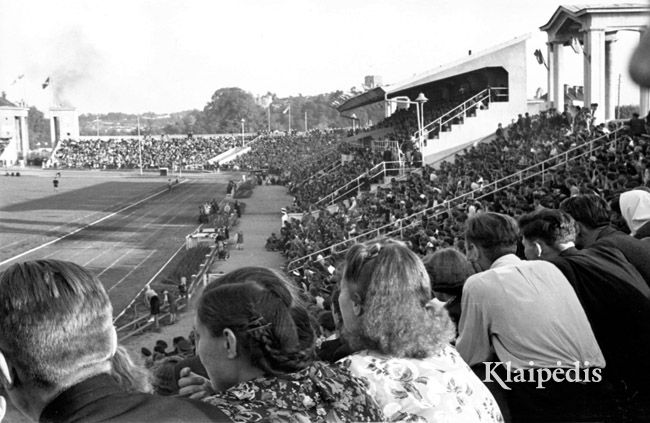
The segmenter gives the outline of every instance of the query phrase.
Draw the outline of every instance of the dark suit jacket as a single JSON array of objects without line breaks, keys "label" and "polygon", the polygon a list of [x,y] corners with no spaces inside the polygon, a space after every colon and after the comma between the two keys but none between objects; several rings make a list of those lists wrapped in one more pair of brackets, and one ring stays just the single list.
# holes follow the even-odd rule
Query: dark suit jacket
[{"label": "dark suit jacket", "polygon": [[110,375],[103,374],[88,379],[68,389],[55,398],[42,412],[39,421],[45,423],[73,423],[112,422],[137,423],[146,422],[158,423],[197,422],[231,422],[216,406],[182,398],[157,396],[148,394],[124,392]]},{"label": "dark suit jacket", "polygon": [[630,263],[637,269],[648,285],[650,285],[650,250],[644,242],[620,231],[619,231],[609,225],[599,229],[596,242],[590,247],[607,246],[617,248],[622,252]]},{"label": "dark suit jacket", "polygon": [[[579,250],[571,248],[562,252],[559,257],[551,260],[563,273],[574,288],[588,318],[597,341],[606,360],[606,372],[616,380],[622,380],[637,389],[647,390],[650,385],[650,322],[650,300],[625,279],[634,277],[626,267],[632,267],[621,257],[618,262],[606,249],[590,248]],[[637,284],[642,283],[638,274]]]}]

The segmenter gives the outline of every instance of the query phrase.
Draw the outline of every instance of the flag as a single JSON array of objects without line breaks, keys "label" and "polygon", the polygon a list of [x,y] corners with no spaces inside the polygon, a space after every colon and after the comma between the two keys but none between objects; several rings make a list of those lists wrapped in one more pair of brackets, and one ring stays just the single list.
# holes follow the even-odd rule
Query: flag
[{"label": "flag", "polygon": [[290,111],[291,107],[289,104],[282,113],[285,114],[286,114]]},{"label": "flag", "polygon": [[43,84],[42,83],[42,88],[45,89],[49,86],[50,82],[50,78],[49,75]]},{"label": "flag", "polygon": [[24,74],[22,74],[18,76],[11,84],[12,85],[16,84],[16,83],[24,77]]}]

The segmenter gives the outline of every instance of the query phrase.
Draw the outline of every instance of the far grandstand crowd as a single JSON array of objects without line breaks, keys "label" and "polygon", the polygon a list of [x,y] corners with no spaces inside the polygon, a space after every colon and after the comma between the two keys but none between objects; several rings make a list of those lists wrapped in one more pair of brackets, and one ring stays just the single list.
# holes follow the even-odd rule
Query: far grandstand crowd
[{"label": "far grandstand crowd", "polygon": [[56,152],[57,166],[63,168],[112,169],[132,169],[140,167],[141,162],[144,168],[153,168],[177,166],[190,167],[210,167],[207,161],[237,145],[237,138],[231,137],[165,137],[160,138],[144,137],[141,142],[136,138],[124,138],[77,140],[63,140],[61,145]]}]

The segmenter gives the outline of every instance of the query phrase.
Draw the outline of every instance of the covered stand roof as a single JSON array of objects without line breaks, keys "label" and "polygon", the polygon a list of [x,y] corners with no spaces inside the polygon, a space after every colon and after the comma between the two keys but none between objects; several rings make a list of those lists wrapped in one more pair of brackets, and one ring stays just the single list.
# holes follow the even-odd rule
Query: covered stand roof
[{"label": "covered stand roof", "polygon": [[350,99],[345,102],[336,109],[341,113],[384,100],[386,96],[395,96],[417,87],[434,82],[439,81],[462,74],[466,74],[477,70],[496,65],[490,62],[490,57],[496,53],[507,48],[526,41],[531,37],[530,33],[513,39],[490,48],[426,71],[393,85],[373,89]]},{"label": "covered stand roof", "polygon": [[375,103],[384,100],[386,91],[381,87],[377,87],[361,94],[357,96],[351,98],[340,105],[337,109],[340,113],[360,107]]}]

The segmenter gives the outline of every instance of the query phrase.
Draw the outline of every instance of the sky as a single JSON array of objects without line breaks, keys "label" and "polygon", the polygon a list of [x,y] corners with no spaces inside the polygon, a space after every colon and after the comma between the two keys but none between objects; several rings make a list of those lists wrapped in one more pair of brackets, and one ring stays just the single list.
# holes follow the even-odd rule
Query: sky
[{"label": "sky", "polygon": [[[239,87],[255,95],[262,95],[269,91],[281,96],[318,94],[362,85],[364,75],[380,75],[385,83],[393,83],[467,55],[467,50],[480,51],[530,32],[546,55],[545,36],[538,28],[548,21],[560,4],[580,4],[584,2],[540,0],[233,0],[0,0],[0,88],[14,101],[22,99],[42,110],[49,108],[55,100],[75,106],[82,113],[124,112],[129,113],[164,113],[203,108],[217,88]],[[49,76],[52,85],[44,90],[40,86]],[[609,0],[588,0],[589,4],[613,3]],[[25,76],[11,85],[20,74]]]}]

